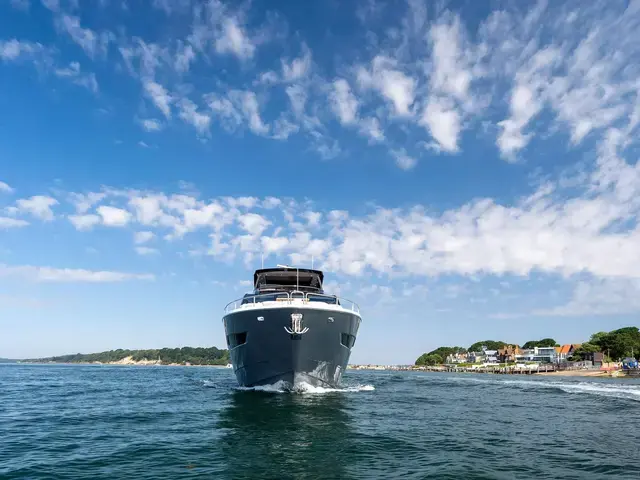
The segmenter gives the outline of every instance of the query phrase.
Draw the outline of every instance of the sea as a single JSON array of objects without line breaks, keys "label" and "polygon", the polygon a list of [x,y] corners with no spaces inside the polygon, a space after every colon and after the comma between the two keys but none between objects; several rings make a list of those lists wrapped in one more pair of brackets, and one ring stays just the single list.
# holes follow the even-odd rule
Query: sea
[{"label": "sea", "polygon": [[238,388],[231,369],[210,367],[0,364],[0,479],[8,479],[333,479],[636,479],[640,478],[640,380],[627,379],[431,373],[404,371],[346,371],[341,389],[301,388],[292,392],[277,385],[256,390]]}]

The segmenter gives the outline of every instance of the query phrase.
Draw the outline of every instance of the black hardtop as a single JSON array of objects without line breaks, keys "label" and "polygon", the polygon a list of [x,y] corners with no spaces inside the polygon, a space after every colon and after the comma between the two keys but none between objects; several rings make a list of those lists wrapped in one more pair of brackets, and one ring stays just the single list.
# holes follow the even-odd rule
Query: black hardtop
[{"label": "black hardtop", "polygon": [[323,282],[324,276],[322,271],[313,269],[289,267],[277,267],[275,268],[266,268],[256,270],[254,274],[254,287],[258,288],[258,282],[262,279],[264,284],[264,279],[269,279],[268,283],[272,283],[276,284],[278,278],[295,278],[297,274],[301,285],[311,282],[316,278],[319,282],[318,288],[321,288]]}]

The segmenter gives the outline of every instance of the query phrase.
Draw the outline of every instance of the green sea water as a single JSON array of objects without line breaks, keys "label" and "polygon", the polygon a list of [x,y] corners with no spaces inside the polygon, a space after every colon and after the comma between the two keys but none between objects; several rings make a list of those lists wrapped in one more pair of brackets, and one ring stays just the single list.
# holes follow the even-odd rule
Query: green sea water
[{"label": "green sea water", "polygon": [[188,478],[237,479],[386,479],[390,478],[513,479],[640,479],[640,381],[628,380],[371,371],[347,371],[339,391],[316,389],[292,393],[272,389],[253,391],[238,389],[231,369],[204,367],[37,365],[0,365],[0,479],[165,479]]}]

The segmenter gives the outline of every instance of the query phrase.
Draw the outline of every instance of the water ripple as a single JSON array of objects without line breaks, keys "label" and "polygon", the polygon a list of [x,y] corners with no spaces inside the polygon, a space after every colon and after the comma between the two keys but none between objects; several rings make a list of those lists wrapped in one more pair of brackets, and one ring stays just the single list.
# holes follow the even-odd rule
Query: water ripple
[{"label": "water ripple", "polygon": [[249,391],[238,388],[229,369],[182,367],[71,366],[1,365],[0,370],[0,479],[58,479],[179,478],[376,479],[400,478],[531,479],[559,478],[568,479],[637,478],[640,464],[637,430],[639,423],[640,381],[621,379],[595,379],[434,374],[409,372],[347,372],[343,389],[319,389],[308,386],[292,392],[280,385]]}]

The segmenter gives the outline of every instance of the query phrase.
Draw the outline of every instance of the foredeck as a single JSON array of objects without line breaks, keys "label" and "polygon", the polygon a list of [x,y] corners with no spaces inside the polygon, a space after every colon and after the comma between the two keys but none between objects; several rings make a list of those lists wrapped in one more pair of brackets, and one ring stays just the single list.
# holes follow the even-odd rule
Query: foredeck
[{"label": "foredeck", "polygon": [[360,316],[360,311],[359,307],[355,302],[339,296],[299,291],[280,291],[271,293],[248,294],[241,298],[228,303],[224,309],[224,314],[229,313],[239,310],[245,310],[259,308],[294,306],[298,308],[320,308],[328,310],[343,311],[347,310]]}]

